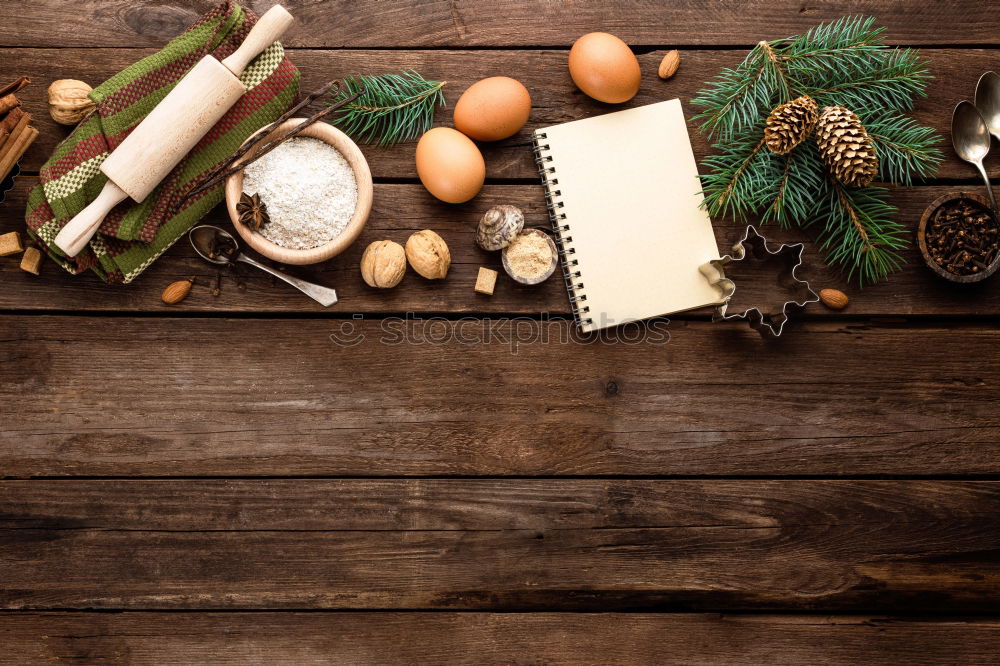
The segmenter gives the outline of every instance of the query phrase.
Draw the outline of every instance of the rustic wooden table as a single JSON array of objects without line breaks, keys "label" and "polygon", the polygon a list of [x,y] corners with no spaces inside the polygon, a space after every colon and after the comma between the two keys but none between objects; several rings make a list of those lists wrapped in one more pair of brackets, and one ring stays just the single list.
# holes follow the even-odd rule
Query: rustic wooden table
[{"label": "rustic wooden table", "polygon": [[[528,144],[529,129],[607,111],[574,89],[566,71],[567,48],[582,32],[608,30],[635,46],[645,75],[635,106],[678,96],[686,102],[720,67],[736,63],[754,41],[800,32],[820,21],[858,12],[879,16],[891,43],[921,47],[936,77],[915,116],[946,133],[952,104],[971,95],[980,72],[998,68],[1000,21],[990,3],[845,0],[541,2],[467,0],[288,2],[299,21],[287,42],[307,88],[346,74],[411,68],[448,82],[448,103],[481,76],[504,74],[523,80],[535,100],[529,128],[486,151],[489,185],[470,205],[435,203],[414,178],[413,146],[365,150],[376,178],[375,209],[355,248],[321,267],[289,271],[338,288],[342,302],[327,311],[262,274],[249,275],[246,293],[226,282],[218,299],[201,286],[180,307],[164,308],[158,294],[168,282],[197,274],[203,286],[216,275],[180,242],[131,286],[106,286],[91,276],[71,277],[49,262],[37,278],[0,259],[0,607],[0,661],[20,664],[70,658],[145,663],[581,662],[796,663],[884,661],[969,663],[995,661],[1000,638],[1000,429],[997,284],[961,291],[934,278],[911,250],[907,267],[885,283],[859,292],[823,266],[807,234],[768,227],[771,238],[808,243],[804,274],[814,285],[846,288],[853,302],[844,314],[813,307],[780,341],[764,342],[742,324],[712,324],[704,312],[673,318],[668,345],[520,343],[512,354],[509,342],[552,314],[551,332],[568,332],[566,295],[557,279],[532,289],[501,281],[493,298],[472,293],[477,268],[499,264],[473,244],[474,221],[487,206],[510,202],[525,208],[530,226],[547,224]],[[0,232],[22,229],[26,194],[43,159],[67,133],[48,119],[42,97],[49,81],[70,77],[97,83],[156,49],[209,7],[213,1],[7,0],[0,11],[0,78],[29,74],[27,105],[43,134],[22,164],[26,172],[0,209]],[[365,289],[356,266],[366,243],[424,228],[440,231],[455,258],[447,281],[431,284],[410,273],[396,290]],[[901,220],[913,227],[924,205],[943,192],[977,181],[950,153],[934,182],[892,192]],[[425,344],[383,344],[384,318],[406,313],[437,320],[420,326]],[[682,69],[669,83],[655,77],[665,48],[682,48]],[[718,219],[719,247],[729,247],[743,228],[733,220]],[[439,340],[468,316],[461,329],[477,344]],[[332,342],[350,328],[363,339],[351,347]],[[704,139],[693,133],[696,154],[708,151]],[[219,208],[207,220],[226,223]]]}]

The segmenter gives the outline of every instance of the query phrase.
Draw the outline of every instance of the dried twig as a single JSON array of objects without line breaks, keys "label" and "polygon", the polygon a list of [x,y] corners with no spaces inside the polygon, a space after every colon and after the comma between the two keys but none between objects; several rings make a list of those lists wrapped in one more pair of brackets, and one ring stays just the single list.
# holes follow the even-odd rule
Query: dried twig
[{"label": "dried twig", "polygon": [[[337,95],[341,89],[341,82],[332,81],[305,96],[302,101],[292,107],[272,123],[257,131],[251,138],[223,163],[209,174],[203,182],[192,189],[177,204],[178,208],[192,197],[212,188],[232,175],[269,152],[288,139],[298,134],[309,126],[334,112],[343,106],[353,101],[366,92],[362,89],[314,113],[301,123],[283,133],[275,139],[265,141],[266,137],[284,122],[320,98],[330,94]],[[247,154],[253,152],[249,158],[242,160]]]}]

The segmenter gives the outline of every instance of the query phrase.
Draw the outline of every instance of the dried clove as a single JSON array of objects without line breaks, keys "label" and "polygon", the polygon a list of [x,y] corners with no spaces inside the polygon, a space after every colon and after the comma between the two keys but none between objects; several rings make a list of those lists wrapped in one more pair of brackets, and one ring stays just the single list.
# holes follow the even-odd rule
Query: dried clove
[{"label": "dried clove", "polygon": [[925,242],[932,259],[935,264],[956,275],[971,275],[987,269],[1000,256],[1000,228],[993,212],[975,201],[963,198],[947,202],[940,207],[931,218],[925,231]]}]

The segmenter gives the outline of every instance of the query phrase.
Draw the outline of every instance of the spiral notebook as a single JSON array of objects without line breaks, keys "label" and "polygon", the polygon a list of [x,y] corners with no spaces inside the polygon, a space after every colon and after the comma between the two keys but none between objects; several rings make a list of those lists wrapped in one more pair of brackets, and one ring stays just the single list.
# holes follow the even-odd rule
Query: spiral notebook
[{"label": "spiral notebook", "polygon": [[535,130],[534,137],[536,159],[546,190],[546,196],[572,310],[578,326],[586,333],[632,321],[721,303],[721,294],[700,272],[698,267],[719,256],[710,218],[702,206],[701,185],[680,102],[672,100]]}]

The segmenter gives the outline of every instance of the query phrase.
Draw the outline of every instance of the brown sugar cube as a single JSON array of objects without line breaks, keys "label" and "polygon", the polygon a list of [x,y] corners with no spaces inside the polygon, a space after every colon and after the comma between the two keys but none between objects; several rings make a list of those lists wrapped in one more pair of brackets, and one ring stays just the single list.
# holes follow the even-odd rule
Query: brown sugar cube
[{"label": "brown sugar cube", "polygon": [[20,236],[18,232],[15,231],[0,235],[0,256],[8,256],[21,253],[24,249],[21,243]]},{"label": "brown sugar cube", "polygon": [[20,264],[20,268],[35,275],[39,275],[40,271],[40,266],[43,259],[42,253],[36,248],[32,247],[28,247],[25,251]]},{"label": "brown sugar cube", "polygon": [[492,295],[494,290],[498,274],[498,272],[484,267],[480,267],[478,273],[474,290],[478,293],[488,295]]}]

